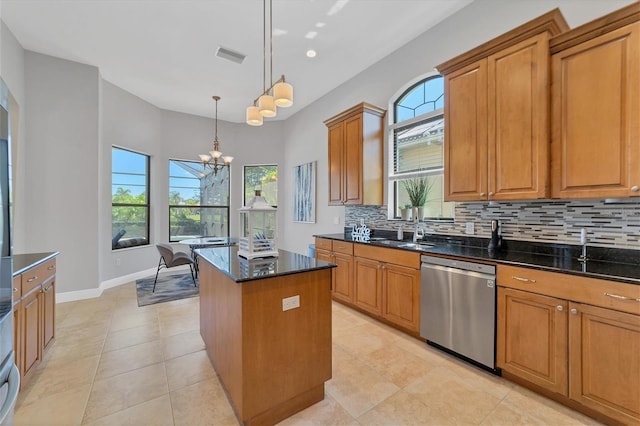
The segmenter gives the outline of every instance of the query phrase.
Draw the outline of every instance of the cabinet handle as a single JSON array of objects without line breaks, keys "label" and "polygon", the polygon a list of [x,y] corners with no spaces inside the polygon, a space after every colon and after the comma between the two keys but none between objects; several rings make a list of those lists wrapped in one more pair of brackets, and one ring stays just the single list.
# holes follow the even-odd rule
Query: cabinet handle
[{"label": "cabinet handle", "polygon": [[16,292],[18,292],[18,288],[14,287],[13,290],[14,294]]},{"label": "cabinet handle", "polygon": [[46,269],[51,270],[55,269],[55,265],[52,265],[50,266]]},{"label": "cabinet handle", "polygon": [[633,301],[640,302],[640,298],[635,298],[619,295],[606,292],[605,291],[604,295],[613,298],[623,300]]},{"label": "cabinet handle", "polygon": [[480,192],[479,195],[481,196],[485,196],[485,193],[484,192]]},{"label": "cabinet handle", "polygon": [[494,192],[490,191],[488,195],[491,196],[495,195],[494,194]]},{"label": "cabinet handle", "polygon": [[631,191],[636,192],[640,191],[640,186],[636,185],[632,187],[631,190]]},{"label": "cabinet handle", "polygon": [[31,282],[37,280],[38,278],[38,276],[34,276],[34,277],[28,279],[27,282]]},{"label": "cabinet handle", "polygon": [[562,305],[559,305],[555,308],[559,311],[562,312],[564,308],[563,307]]},{"label": "cabinet handle", "polygon": [[529,283],[534,283],[537,281],[533,279],[521,278],[523,277],[512,276],[511,278],[518,281]]},{"label": "cabinet handle", "polygon": [[571,314],[576,315],[578,313],[577,309],[574,308],[570,310]]},{"label": "cabinet handle", "polygon": [[52,288],[52,286],[50,286],[46,288],[43,288],[43,293],[49,292]]}]

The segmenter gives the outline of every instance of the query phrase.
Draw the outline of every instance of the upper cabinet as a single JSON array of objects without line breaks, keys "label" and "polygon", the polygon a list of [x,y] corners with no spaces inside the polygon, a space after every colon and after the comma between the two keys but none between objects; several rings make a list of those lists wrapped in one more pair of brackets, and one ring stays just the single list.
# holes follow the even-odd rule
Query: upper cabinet
[{"label": "upper cabinet", "polygon": [[599,198],[640,196],[640,3],[635,3],[627,7],[553,38],[550,42],[552,58],[552,109],[553,113],[552,142],[552,198]]},{"label": "upper cabinet", "polygon": [[556,9],[439,66],[438,71],[445,76],[445,195],[447,201],[517,200],[545,198],[549,196],[549,104],[550,67],[549,38],[569,29],[559,9]]},{"label": "upper cabinet", "polygon": [[366,103],[361,103],[323,122],[328,128],[329,199],[329,205],[383,205],[383,121],[385,110]]}]

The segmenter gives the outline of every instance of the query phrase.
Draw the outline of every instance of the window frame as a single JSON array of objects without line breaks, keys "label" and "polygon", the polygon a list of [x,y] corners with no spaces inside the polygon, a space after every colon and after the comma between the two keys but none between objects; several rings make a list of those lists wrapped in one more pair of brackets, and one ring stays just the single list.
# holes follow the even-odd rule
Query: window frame
[{"label": "window frame", "polygon": [[[217,209],[222,210],[226,210],[227,233],[226,237],[230,236],[231,228],[230,219],[231,188],[230,178],[232,169],[228,168],[229,179],[227,180],[228,190],[228,205],[218,205],[214,204],[208,205],[204,205],[200,204],[196,205],[176,205],[170,203],[171,187],[172,189],[171,180],[171,162],[182,162],[187,163],[202,164],[202,162],[196,160],[186,159],[170,158],[168,161],[168,201],[168,228],[169,242],[179,242],[185,239],[173,238],[171,231],[171,214],[172,208],[194,208],[208,210],[208,209],[215,210]],[[223,166],[226,168],[230,166]],[[206,237],[207,235],[202,236]]]},{"label": "window frame", "polygon": [[[417,177],[424,177],[441,176],[444,183],[444,157],[441,167],[422,170],[415,170],[406,172],[396,173],[395,170],[396,141],[395,134],[398,129],[415,127],[421,123],[435,121],[440,119],[444,120],[444,107],[426,112],[417,116],[398,122],[396,122],[398,111],[398,102],[418,87],[423,84],[432,79],[445,77],[435,71],[418,77],[407,84],[404,88],[400,89],[390,102],[389,110],[393,113],[389,115],[388,130],[388,182],[387,195],[388,199],[387,208],[387,218],[391,220],[401,220],[401,218],[397,213],[399,209],[398,202],[398,197],[399,185],[402,180]],[[434,218],[427,218],[423,221],[453,221],[454,207],[452,210],[452,217]],[[439,97],[435,100],[424,103],[436,102]],[[445,203],[444,194],[441,203]],[[446,132],[446,122],[443,125]],[[444,89],[441,96],[444,97]]]},{"label": "window frame", "polygon": [[[111,184],[112,201],[111,206],[112,230],[113,232],[113,207],[125,207],[144,208],[146,211],[145,219],[146,242],[119,247],[112,247],[112,251],[130,248],[150,246],[151,242],[150,226],[151,218],[151,194],[150,185],[151,163],[151,155],[135,150],[116,145],[112,145]],[[147,201],[143,204],[125,203],[113,203],[113,178],[114,174],[113,163],[113,153],[115,149],[125,151],[144,157],[145,161],[145,199]],[[112,243],[113,239],[114,235],[112,235]]]},{"label": "window frame", "polygon": [[[250,167],[266,167],[264,166],[276,167],[278,176],[277,182],[279,178],[280,172],[280,166],[276,163],[265,163],[263,164],[249,164],[243,165],[242,180],[243,206],[246,206],[248,202],[246,191],[246,169]],[[278,202],[277,197],[278,199],[278,194],[276,194],[276,203],[271,205],[272,207],[277,208]],[[276,191],[278,189],[276,185]]]}]

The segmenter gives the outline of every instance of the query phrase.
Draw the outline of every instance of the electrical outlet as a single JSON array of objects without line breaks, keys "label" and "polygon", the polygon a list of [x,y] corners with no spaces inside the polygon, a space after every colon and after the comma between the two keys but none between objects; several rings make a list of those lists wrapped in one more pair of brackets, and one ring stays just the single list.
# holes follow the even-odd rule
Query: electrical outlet
[{"label": "electrical outlet", "polygon": [[466,234],[473,235],[475,232],[474,226],[474,222],[466,222],[466,226],[465,231]]},{"label": "electrical outlet", "polygon": [[116,266],[120,266],[121,264],[121,260],[120,258],[116,258]]},{"label": "electrical outlet", "polygon": [[333,219],[333,224],[338,225],[340,222],[340,218],[339,216],[335,216]]},{"label": "electrical outlet", "polygon": [[301,307],[300,306],[300,298],[299,294],[294,296],[282,299],[282,310],[285,311],[297,308]]}]

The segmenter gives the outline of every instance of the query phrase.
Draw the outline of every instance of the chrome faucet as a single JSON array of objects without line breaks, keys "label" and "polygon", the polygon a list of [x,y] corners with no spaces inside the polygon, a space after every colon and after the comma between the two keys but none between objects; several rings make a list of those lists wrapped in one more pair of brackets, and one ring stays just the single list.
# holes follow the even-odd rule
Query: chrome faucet
[{"label": "chrome faucet", "polygon": [[582,246],[582,252],[580,256],[578,257],[578,261],[581,262],[586,263],[588,260],[587,254],[586,231],[583,227],[581,230],[581,235],[580,242]]},{"label": "chrome faucet", "polygon": [[417,218],[417,216],[414,220],[414,224],[413,241],[415,244],[418,240],[418,238],[422,239],[424,236],[424,230],[419,226],[419,222]]}]

